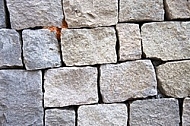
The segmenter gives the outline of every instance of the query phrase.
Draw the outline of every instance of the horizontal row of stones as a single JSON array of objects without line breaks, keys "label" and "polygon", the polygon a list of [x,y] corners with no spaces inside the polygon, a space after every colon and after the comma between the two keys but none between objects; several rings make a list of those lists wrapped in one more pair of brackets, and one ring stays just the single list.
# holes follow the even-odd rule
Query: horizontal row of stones
[{"label": "horizontal row of stones", "polygon": [[[42,0],[44,1],[38,0],[33,1],[13,0],[6,0],[7,5],[10,15],[10,20],[12,28],[17,30],[31,27],[42,26],[54,26],[61,27],[61,23],[63,18],[65,18],[69,28],[90,27],[105,26],[116,25],[119,19],[119,22],[148,21],[164,21],[164,13],[166,13],[168,19],[183,19],[190,18],[189,0],[183,0],[179,2],[178,0],[165,0],[165,4],[162,0],[142,0],[137,2],[136,0],[120,0],[119,4],[117,0],[75,0],[64,0],[60,1]],[[3,0],[0,3],[0,17],[2,17],[0,20],[0,27],[5,27],[5,12]],[[165,11],[163,10],[165,5]]]}]

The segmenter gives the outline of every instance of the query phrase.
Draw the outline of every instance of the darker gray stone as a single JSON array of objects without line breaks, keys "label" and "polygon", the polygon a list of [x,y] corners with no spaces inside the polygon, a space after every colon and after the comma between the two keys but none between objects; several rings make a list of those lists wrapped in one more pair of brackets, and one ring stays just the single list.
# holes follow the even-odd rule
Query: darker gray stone
[{"label": "darker gray stone", "polygon": [[4,0],[0,0],[0,28],[2,28],[6,27],[5,13],[4,2]]}]

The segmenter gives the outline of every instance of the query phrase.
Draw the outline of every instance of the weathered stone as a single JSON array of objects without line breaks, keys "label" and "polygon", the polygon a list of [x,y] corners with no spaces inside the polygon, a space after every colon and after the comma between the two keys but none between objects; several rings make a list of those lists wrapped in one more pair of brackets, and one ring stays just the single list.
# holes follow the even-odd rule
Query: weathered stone
[{"label": "weathered stone", "polygon": [[68,27],[71,28],[90,27],[104,26],[108,26],[115,25],[118,21],[118,0],[77,0],[63,0],[63,8],[65,16],[65,19],[68,24]]},{"label": "weathered stone", "polygon": [[183,104],[183,109],[182,122],[183,126],[189,126],[190,124],[190,98],[185,98]]},{"label": "weathered stone", "polygon": [[165,0],[165,4],[164,2],[166,10],[166,15],[168,19],[183,19],[190,18],[190,1],[186,0],[179,0],[181,1],[177,0]]},{"label": "weathered stone", "polygon": [[133,126],[141,126],[139,125],[146,126],[179,126],[180,121],[179,110],[178,100],[172,98],[168,99],[164,99],[164,98],[162,99],[158,99],[142,100],[134,101],[130,106],[130,125]]},{"label": "weathered stone", "polygon": [[120,4],[119,19],[120,22],[129,21],[163,21],[164,19],[164,13],[163,0],[138,0],[140,1],[134,0],[120,0]]},{"label": "weathered stone", "polygon": [[75,111],[73,110],[69,110],[53,109],[49,109],[45,111],[45,126],[75,126]]},{"label": "weathered stone", "polygon": [[4,1],[5,0],[1,0],[0,3],[0,28],[2,28],[6,27],[6,23],[5,14]]},{"label": "weathered stone", "polygon": [[25,0],[7,0],[7,4],[10,15],[10,17],[11,27],[18,30],[27,28],[31,27],[42,26],[54,26],[61,27],[63,16],[62,5],[61,1],[53,0],[37,0],[33,1]]},{"label": "weathered stone", "polygon": [[159,85],[162,91],[165,95],[170,96],[177,98],[182,98],[188,96],[190,96],[190,60],[188,61],[187,59],[187,61],[169,62],[164,64],[157,67],[157,76],[159,80]]},{"label": "weathered stone", "polygon": [[20,34],[15,31],[16,30],[6,29],[0,29],[0,68],[8,67],[19,66],[23,66],[21,56],[21,43],[19,35]]},{"label": "weathered stone", "polygon": [[30,71],[32,72],[21,70],[0,70],[0,125],[3,126],[30,126],[28,125],[42,126],[43,124],[43,117],[42,98],[42,73],[39,71]]},{"label": "weathered stone", "polygon": [[80,106],[78,110],[78,126],[127,126],[127,108],[125,104],[99,104],[95,105],[90,105]]},{"label": "weathered stone", "polygon": [[44,101],[45,107],[59,107],[73,105],[96,103],[98,102],[97,82],[97,69],[93,67],[78,67],[80,68],[74,67],[65,67],[61,68],[53,69],[48,70],[45,74],[44,86],[45,88]]},{"label": "weathered stone", "polygon": [[190,58],[190,22],[156,22],[152,23],[148,23],[143,25],[142,28],[142,40],[143,50],[147,58],[158,58],[164,60],[164,61],[169,60],[188,59]]},{"label": "weathered stone", "polygon": [[112,64],[102,65],[100,68],[101,73],[100,80],[100,89],[103,99],[103,101],[107,103],[116,102],[120,102],[133,98],[142,98],[150,96],[153,96],[157,94],[157,83],[154,68],[150,60],[141,60],[137,61],[131,61],[119,64]]},{"label": "weathered stone", "polygon": [[51,30],[44,29],[40,29],[42,30],[24,30],[22,35],[23,39],[23,48],[24,62],[27,70],[41,69],[46,68],[53,67],[57,67],[61,66],[60,51],[58,41],[56,37],[56,33],[49,31]]},{"label": "weathered stone", "polygon": [[141,47],[141,38],[139,26],[138,24],[130,24],[124,23],[126,24],[121,23],[116,26],[116,28],[118,32],[119,42],[120,46],[119,53],[119,60],[122,61],[129,60],[140,59],[142,54]]},{"label": "weathered stone", "polygon": [[63,60],[67,66],[80,65],[89,65],[98,64],[109,63],[113,63],[117,62],[117,58],[115,49],[116,43],[116,37],[114,28],[104,27],[105,28],[101,27],[100,28],[90,29],[62,29],[61,43]]}]

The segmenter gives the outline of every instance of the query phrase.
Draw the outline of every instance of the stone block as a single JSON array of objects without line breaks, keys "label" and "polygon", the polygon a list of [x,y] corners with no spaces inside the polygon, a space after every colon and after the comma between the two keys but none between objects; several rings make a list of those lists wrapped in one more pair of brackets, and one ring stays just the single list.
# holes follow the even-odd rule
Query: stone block
[{"label": "stone block", "polygon": [[182,125],[185,126],[189,126],[190,124],[190,98],[185,98],[183,104],[183,110],[182,121]]},{"label": "stone block", "polygon": [[6,26],[6,17],[5,13],[4,0],[1,0],[0,3],[0,28],[5,28]]}]

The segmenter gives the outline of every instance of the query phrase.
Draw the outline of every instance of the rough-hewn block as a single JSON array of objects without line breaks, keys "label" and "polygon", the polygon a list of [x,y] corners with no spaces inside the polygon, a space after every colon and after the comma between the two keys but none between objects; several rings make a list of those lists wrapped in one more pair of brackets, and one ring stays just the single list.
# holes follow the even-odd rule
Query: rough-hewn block
[{"label": "rough-hewn block", "polygon": [[51,69],[46,72],[45,75],[44,87],[45,87],[44,101],[45,107],[59,107],[73,105],[96,103],[98,102],[97,83],[97,69],[93,67],[78,67],[80,68],[74,67],[65,67],[63,68]]},{"label": "rough-hewn block", "polygon": [[80,106],[78,110],[78,126],[127,126],[127,108],[125,104],[99,104],[95,105],[90,105]]},{"label": "rough-hewn block", "polygon": [[10,17],[11,27],[18,30],[27,28],[31,27],[42,26],[54,26],[61,27],[63,16],[62,5],[61,0],[60,1],[56,0],[37,0],[33,1],[29,0],[7,0],[7,4],[10,15]]},{"label": "rough-hewn block", "polygon": [[179,126],[180,121],[179,110],[178,100],[171,98],[169,99],[160,99],[142,100],[134,101],[130,106],[130,125],[133,126],[141,126],[139,125],[148,126]]},{"label": "rough-hewn block", "polygon": [[165,0],[165,4],[164,2],[166,10],[166,15],[168,19],[183,19],[190,18],[190,1],[186,0]]},{"label": "rough-hewn block", "polygon": [[56,33],[50,31],[46,29],[43,29],[39,30],[24,30],[22,35],[23,39],[23,48],[24,62],[27,70],[42,69],[52,67],[57,67],[61,66],[60,52],[59,47],[58,41],[56,38]]},{"label": "rough-hewn block", "polygon": [[0,28],[2,28],[6,27],[5,13],[4,2],[4,0],[1,0],[0,3]]},{"label": "rough-hewn block", "polygon": [[189,126],[190,124],[190,98],[185,98],[183,104],[183,109],[182,122],[183,126]]},{"label": "rough-hewn block", "polygon": [[19,33],[14,30],[8,29],[0,29],[0,68],[8,67],[19,66],[23,66],[21,56],[21,43],[19,35]]},{"label": "rough-hewn block", "polygon": [[91,27],[103,26],[107,26],[114,25],[118,22],[118,0],[79,0],[75,1],[71,0],[63,0],[63,8],[65,16],[65,19],[67,23],[69,28]]},{"label": "rough-hewn block", "polygon": [[53,109],[47,109],[45,112],[45,126],[75,126],[75,111],[73,110],[69,110]]},{"label": "rough-hewn block", "polygon": [[169,62],[164,64],[157,67],[157,76],[159,80],[159,85],[162,91],[165,95],[174,97],[178,98],[182,98],[188,96],[190,96],[190,60],[186,60],[188,61]]},{"label": "rough-hewn block", "polygon": [[102,27],[101,28],[89,29],[62,29],[61,43],[63,60],[64,62],[67,66],[80,65],[90,65],[97,64],[110,63],[114,63],[118,60],[117,59],[115,48],[116,44],[116,37],[114,28]]},{"label": "rough-hewn block", "polygon": [[163,0],[120,0],[120,4],[119,19],[120,22],[127,21],[131,21],[129,22],[136,21],[160,21],[164,20],[164,13]]},{"label": "rough-hewn block", "polygon": [[158,58],[164,60],[164,61],[169,60],[188,59],[190,58],[190,34],[190,22],[155,22],[153,23],[148,23],[143,25],[142,28],[142,38],[143,50],[147,58]]},{"label": "rough-hewn block", "polygon": [[32,71],[30,72],[22,70],[0,70],[0,125],[3,126],[30,126],[28,125],[42,126],[43,124],[43,117],[42,98],[42,73],[39,71]]},{"label": "rough-hewn block", "polygon": [[103,99],[103,101],[107,103],[114,102],[120,102],[133,98],[141,98],[156,95],[157,93],[157,83],[154,68],[150,60],[140,60],[138,61],[132,61],[119,64],[112,64],[102,65],[100,68],[101,73],[100,80],[100,89]]},{"label": "rough-hewn block", "polygon": [[140,59],[142,54],[141,47],[141,38],[139,26],[138,24],[134,24],[120,23],[122,24],[118,24],[116,27],[118,34],[120,47],[119,52],[119,60],[122,61],[129,60]]}]

